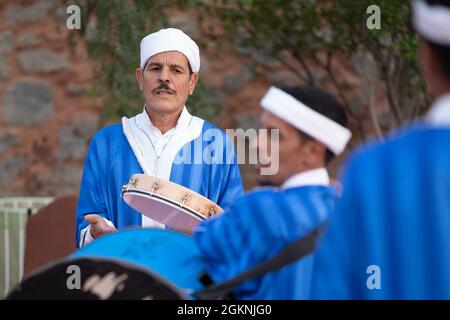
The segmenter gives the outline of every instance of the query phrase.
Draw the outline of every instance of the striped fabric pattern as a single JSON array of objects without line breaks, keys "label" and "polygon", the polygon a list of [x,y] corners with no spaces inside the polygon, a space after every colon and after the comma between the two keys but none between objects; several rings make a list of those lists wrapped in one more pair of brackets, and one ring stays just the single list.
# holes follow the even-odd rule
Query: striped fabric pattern
[{"label": "striped fabric pattern", "polygon": [[[331,187],[321,186],[304,186],[283,190],[264,188],[253,191],[232,204],[224,214],[213,219],[207,220],[197,227],[194,235],[208,270],[214,282],[224,281],[274,256],[285,246],[306,235],[326,221],[334,207],[336,193]],[[312,254],[295,263],[256,279],[247,281],[238,287],[234,292],[239,299],[305,299],[309,297],[311,274],[314,261]]]}]

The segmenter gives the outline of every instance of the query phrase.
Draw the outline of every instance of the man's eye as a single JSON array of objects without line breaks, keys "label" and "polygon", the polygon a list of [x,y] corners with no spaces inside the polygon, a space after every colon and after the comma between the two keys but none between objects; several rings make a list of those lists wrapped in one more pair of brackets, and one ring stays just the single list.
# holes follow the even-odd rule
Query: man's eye
[{"label": "man's eye", "polygon": [[284,137],[279,133],[281,132],[277,130],[279,129],[274,129],[272,128],[267,130],[267,138],[270,139],[274,136],[274,138],[277,134],[280,140],[281,139]]},{"label": "man's eye", "polygon": [[174,70],[177,72],[175,73],[182,73],[182,71],[178,69]]}]

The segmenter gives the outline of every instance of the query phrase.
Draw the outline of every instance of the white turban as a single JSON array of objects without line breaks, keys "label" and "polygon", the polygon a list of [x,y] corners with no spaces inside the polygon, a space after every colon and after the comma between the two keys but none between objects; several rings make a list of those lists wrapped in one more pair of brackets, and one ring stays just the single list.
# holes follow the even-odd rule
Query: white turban
[{"label": "white turban", "polygon": [[154,55],[168,51],[177,51],[185,55],[193,72],[198,72],[200,68],[200,57],[199,48],[193,40],[181,30],[173,28],[168,28],[166,29],[162,29],[157,32],[148,35],[141,40],[140,47],[140,67],[143,69],[148,59]]},{"label": "white turban", "polygon": [[333,120],[310,108],[289,94],[282,90],[272,86],[268,91],[261,101],[261,106],[266,110],[272,113],[298,129],[321,142],[331,151],[336,155],[338,155],[343,152],[352,135],[351,131]]}]

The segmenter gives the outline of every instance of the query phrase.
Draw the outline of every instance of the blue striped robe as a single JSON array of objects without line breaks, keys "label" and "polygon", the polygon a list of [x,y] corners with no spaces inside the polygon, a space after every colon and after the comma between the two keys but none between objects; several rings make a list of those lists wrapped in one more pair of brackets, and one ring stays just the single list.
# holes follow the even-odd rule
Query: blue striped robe
[{"label": "blue striped robe", "polygon": [[[215,283],[226,280],[268,259],[276,254],[283,248],[294,241],[305,236],[325,221],[334,207],[336,193],[331,187],[323,186],[303,186],[284,190],[266,188],[254,191],[241,198],[230,206],[223,215],[203,222],[196,229],[194,235],[209,274]],[[309,297],[311,274],[314,261],[313,255],[308,255],[297,262],[261,277],[244,282],[234,292],[238,299],[304,299]]]},{"label": "blue striped robe", "polygon": [[[123,132],[122,123],[105,127],[95,134],[90,144],[87,157],[85,161],[76,214],[76,242],[78,247],[80,233],[88,224],[84,219],[85,214],[96,213],[109,220],[119,229],[130,226],[141,226],[142,219],[140,214],[125,203],[120,195],[122,186],[127,183],[132,175],[143,172]],[[202,138],[203,132],[210,129],[219,129],[204,121],[201,135],[181,148],[177,156],[179,160],[172,165],[170,181],[180,184],[210,199],[220,206],[224,206],[228,203],[243,195],[243,185],[232,143],[223,143],[223,163],[201,163],[187,160],[196,155],[185,151],[195,150],[194,144],[201,138],[200,144],[205,151],[212,142]],[[224,141],[226,141],[226,134],[222,131]],[[232,157],[232,161],[225,160]]]},{"label": "blue striped robe", "polygon": [[373,143],[354,154],[346,167],[343,180],[344,188],[342,199],[338,202],[336,211],[331,219],[329,231],[316,255],[316,264],[314,275],[312,298],[317,299],[450,299],[450,130],[442,128],[430,128],[425,125],[418,125],[413,128],[396,133],[384,143]]}]

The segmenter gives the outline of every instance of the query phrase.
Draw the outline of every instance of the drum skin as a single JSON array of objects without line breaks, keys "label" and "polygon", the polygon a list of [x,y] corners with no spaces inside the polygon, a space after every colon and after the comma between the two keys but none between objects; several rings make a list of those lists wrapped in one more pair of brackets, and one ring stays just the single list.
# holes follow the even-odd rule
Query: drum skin
[{"label": "drum skin", "polygon": [[124,193],[123,198],[130,206],[143,215],[168,227],[171,229],[187,233],[192,234],[193,230],[204,218],[194,211],[179,206],[173,203],[156,196],[151,196],[145,193],[130,190],[130,191]]}]

